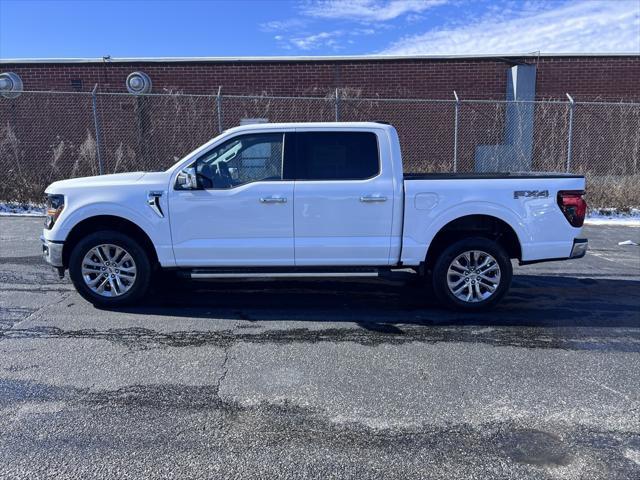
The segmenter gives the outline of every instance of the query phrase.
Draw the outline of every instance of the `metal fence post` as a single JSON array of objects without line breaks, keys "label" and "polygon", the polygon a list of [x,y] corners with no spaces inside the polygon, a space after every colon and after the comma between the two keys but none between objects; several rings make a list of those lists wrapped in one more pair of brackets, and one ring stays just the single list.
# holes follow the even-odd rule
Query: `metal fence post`
[{"label": "metal fence post", "polygon": [[457,171],[458,147],[458,134],[459,112],[459,105],[460,101],[456,91],[454,89],[453,93],[455,98],[454,124],[454,151],[453,168],[453,172],[456,173]]},{"label": "metal fence post", "polygon": [[568,139],[567,159],[566,164],[566,172],[568,173],[570,170],[571,161],[572,153],[572,143],[573,123],[573,119],[575,104],[574,100],[567,92],[566,95],[569,101],[569,116]]},{"label": "metal fence post", "polygon": [[335,121],[338,122],[340,121],[340,99],[341,101],[339,90],[337,87],[335,90]]},{"label": "metal fence post", "polygon": [[217,109],[218,125],[218,129],[219,133],[222,133],[223,129],[222,122],[222,103],[221,86],[219,86],[218,92],[216,98]]},{"label": "metal fence post", "polygon": [[94,88],[92,92],[92,106],[96,138],[96,152],[98,163],[99,176],[100,174],[101,176],[104,172],[102,160],[101,155],[100,142],[101,144],[100,135],[100,129],[97,110],[97,92],[98,84],[95,84]]}]

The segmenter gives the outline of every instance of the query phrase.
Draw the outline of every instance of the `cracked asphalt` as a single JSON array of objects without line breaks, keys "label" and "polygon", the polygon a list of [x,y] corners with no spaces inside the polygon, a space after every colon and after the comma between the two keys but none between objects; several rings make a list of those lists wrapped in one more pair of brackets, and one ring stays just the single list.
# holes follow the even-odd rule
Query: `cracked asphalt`
[{"label": "cracked asphalt", "polygon": [[67,278],[62,280],[40,260],[40,219],[0,217],[0,478],[362,478],[621,479],[640,478],[640,247],[616,245],[625,239],[640,242],[640,227],[585,227],[592,249],[583,260],[517,267],[511,292],[494,312],[478,315],[455,314],[437,308],[410,274],[374,281],[269,281],[193,283],[175,281],[138,306],[116,311],[96,309],[78,297]]}]

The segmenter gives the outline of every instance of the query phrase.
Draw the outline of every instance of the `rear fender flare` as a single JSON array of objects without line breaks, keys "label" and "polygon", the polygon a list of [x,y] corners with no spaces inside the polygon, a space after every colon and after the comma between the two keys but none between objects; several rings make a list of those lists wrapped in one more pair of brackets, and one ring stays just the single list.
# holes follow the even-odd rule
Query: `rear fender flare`
[{"label": "rear fender flare", "polygon": [[531,242],[531,236],[522,219],[514,212],[504,207],[494,203],[473,201],[461,203],[446,210],[436,217],[422,232],[424,236],[419,240],[424,249],[420,258],[425,259],[428,250],[433,240],[440,231],[448,224],[460,218],[473,215],[480,215],[494,217],[504,222],[513,229],[517,237],[521,247],[528,242]]}]

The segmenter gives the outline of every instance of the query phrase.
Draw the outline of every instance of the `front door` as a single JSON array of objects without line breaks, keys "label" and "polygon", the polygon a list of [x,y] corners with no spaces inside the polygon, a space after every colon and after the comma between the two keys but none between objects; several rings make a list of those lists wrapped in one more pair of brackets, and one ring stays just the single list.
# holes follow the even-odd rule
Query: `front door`
[{"label": "front door", "polygon": [[196,162],[199,190],[171,189],[169,207],[173,247],[177,265],[184,267],[213,266],[294,266],[293,211],[294,181],[283,181],[284,133],[267,133],[243,134],[232,138],[206,152]]}]

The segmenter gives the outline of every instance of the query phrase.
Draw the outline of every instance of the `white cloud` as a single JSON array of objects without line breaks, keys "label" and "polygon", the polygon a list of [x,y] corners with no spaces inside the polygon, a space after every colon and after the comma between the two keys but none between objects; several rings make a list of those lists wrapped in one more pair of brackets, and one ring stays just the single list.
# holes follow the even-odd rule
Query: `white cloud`
[{"label": "white cloud", "polygon": [[[434,6],[449,2],[453,0],[307,0],[297,7],[301,17],[266,22],[259,25],[262,31],[278,33],[273,38],[278,42],[279,47],[287,49],[316,50],[327,47],[335,51],[343,49],[345,44],[354,45],[354,37],[373,35],[381,30],[390,28],[391,21],[404,16],[408,22],[421,18],[419,14]],[[323,31],[315,32],[309,27],[320,23],[324,25]],[[326,24],[334,19],[333,26],[341,29],[327,30]],[[342,25],[346,22],[351,22],[351,29]]]},{"label": "white cloud", "polygon": [[351,20],[366,22],[377,22],[388,21],[407,14],[418,14],[432,7],[448,2],[450,0],[317,0],[302,6],[302,13],[311,17],[330,19]]},{"label": "white cloud", "polygon": [[428,54],[480,54],[525,53],[540,51],[544,53],[640,53],[640,4],[639,0],[600,1],[574,1],[559,5],[555,3],[545,4],[548,8],[510,11],[508,17],[504,14],[495,14],[472,23],[434,29],[423,34],[402,38],[380,53],[405,55]]},{"label": "white cloud", "polygon": [[280,20],[276,20],[267,22],[260,24],[260,29],[265,32],[285,31],[295,29],[301,28],[307,25],[304,20],[297,18],[290,18],[292,19]]},{"label": "white cloud", "polygon": [[354,44],[352,38],[357,36],[370,35],[375,33],[375,29],[365,28],[356,28],[348,31],[342,30],[337,30],[327,31],[311,34],[294,36],[288,39],[282,35],[276,35],[274,38],[282,43],[283,47],[288,48],[295,47],[301,50],[313,50],[324,47],[328,47],[334,50],[339,50],[343,48],[341,42],[345,41],[349,44]]},{"label": "white cloud", "polygon": [[310,50],[325,46],[327,47],[336,48],[338,44],[337,38],[343,36],[344,32],[340,30],[335,30],[337,31],[322,32],[315,34],[305,36],[290,38],[289,41],[292,45],[302,50]]}]

